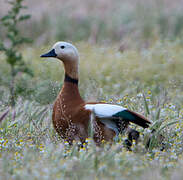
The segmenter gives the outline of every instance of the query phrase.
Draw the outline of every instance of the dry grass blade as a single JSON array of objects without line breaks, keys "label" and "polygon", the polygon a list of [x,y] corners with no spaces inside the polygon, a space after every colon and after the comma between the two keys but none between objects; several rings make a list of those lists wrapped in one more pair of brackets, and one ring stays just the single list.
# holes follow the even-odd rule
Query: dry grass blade
[{"label": "dry grass blade", "polygon": [[8,115],[9,111],[9,107],[6,111],[4,111],[0,117],[0,124],[2,122],[4,118]]}]

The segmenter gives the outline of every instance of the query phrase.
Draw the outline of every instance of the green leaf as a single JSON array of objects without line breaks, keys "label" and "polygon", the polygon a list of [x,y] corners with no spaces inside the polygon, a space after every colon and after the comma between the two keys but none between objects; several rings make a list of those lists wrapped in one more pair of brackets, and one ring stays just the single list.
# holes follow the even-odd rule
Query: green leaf
[{"label": "green leaf", "polygon": [[173,121],[166,124],[159,129],[157,133],[159,133],[165,128],[170,126],[179,122],[179,120],[175,121]]},{"label": "green leaf", "polygon": [[160,117],[160,114],[161,110],[159,107],[156,113],[156,116],[155,117],[157,121]]},{"label": "green leaf", "polygon": [[0,51],[6,51],[6,49],[2,42],[0,42]]},{"label": "green leaf", "polygon": [[30,19],[31,16],[29,15],[21,15],[18,20],[20,21],[24,21],[25,20]]},{"label": "green leaf", "polygon": [[145,105],[146,114],[148,114],[149,116],[150,113],[147,101],[146,102],[146,98],[143,92],[144,105]]},{"label": "green leaf", "polygon": [[159,129],[162,124],[164,121],[163,119],[159,119],[161,120],[157,120],[152,124],[151,129],[152,131],[154,129],[155,130]]},{"label": "green leaf", "polygon": [[0,19],[2,20],[0,21],[6,21],[10,19],[12,19],[12,15],[10,14],[6,15]]}]

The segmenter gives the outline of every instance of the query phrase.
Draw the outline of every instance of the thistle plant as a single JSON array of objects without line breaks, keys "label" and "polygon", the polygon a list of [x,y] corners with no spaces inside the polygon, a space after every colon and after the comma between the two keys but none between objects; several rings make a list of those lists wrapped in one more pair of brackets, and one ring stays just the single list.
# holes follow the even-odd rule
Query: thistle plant
[{"label": "thistle plant", "polygon": [[30,15],[24,15],[20,14],[21,10],[26,8],[26,7],[22,5],[22,4],[24,0],[14,0],[8,2],[11,6],[11,8],[6,15],[1,18],[0,23],[1,27],[5,28],[5,38],[4,40],[0,40],[0,51],[4,52],[7,64],[9,64],[10,67],[11,79],[9,87],[10,91],[10,102],[11,106],[15,106],[15,79],[16,75],[20,72],[28,74],[28,75],[33,76],[32,72],[28,67],[23,60],[23,58],[21,52],[19,52],[19,48],[22,44],[26,43],[30,43],[31,41],[28,37],[23,37],[19,29],[18,28],[19,23],[23,21],[30,19]]}]

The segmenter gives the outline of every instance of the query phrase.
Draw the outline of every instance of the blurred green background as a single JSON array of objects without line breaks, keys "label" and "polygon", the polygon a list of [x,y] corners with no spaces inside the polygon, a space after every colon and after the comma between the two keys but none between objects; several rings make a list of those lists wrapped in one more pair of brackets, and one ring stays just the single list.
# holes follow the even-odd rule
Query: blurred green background
[{"label": "blurred green background", "polygon": [[[86,0],[70,0],[66,1],[33,0],[23,2],[28,8],[22,11],[23,14],[31,14],[31,20],[19,23],[19,29],[23,36],[30,37],[34,43],[18,48],[23,54],[24,59],[35,75],[33,78],[21,73],[16,78],[16,94],[39,102],[43,104],[53,102],[62,84],[61,82],[64,75],[62,67],[56,65],[60,63],[55,60],[50,60],[44,61],[39,58],[40,54],[47,52],[56,41],[68,41],[74,43],[79,50],[81,59],[80,68],[80,88],[82,96],[87,97],[93,97],[104,100],[106,96],[123,94],[127,92],[136,93],[144,89],[155,89],[157,94],[163,89],[179,87],[177,90],[181,92],[183,88],[182,82],[183,70],[182,54],[183,40],[183,1],[178,0],[174,1],[166,0],[151,0],[147,1],[143,0],[124,1],[116,0],[115,1],[109,0]],[[10,70],[4,60],[4,56],[1,52],[0,56],[1,62],[0,75],[1,91],[1,98],[5,92],[4,88],[9,86],[10,78],[9,74]],[[7,2],[2,0],[0,8],[0,17],[6,14],[11,6]],[[0,32],[0,36],[8,47],[8,42],[5,37],[5,30],[1,25]],[[89,87],[90,95],[85,95],[85,87],[89,80],[92,87]],[[92,88],[102,89],[102,92],[98,91],[94,93]]]},{"label": "blurred green background", "polygon": [[[93,43],[103,43],[107,44],[113,42],[119,43],[123,46],[149,47],[157,38],[163,39],[175,40],[178,38],[182,39],[183,27],[183,1],[177,0],[172,1],[170,0],[136,0],[130,1],[126,0],[120,1],[122,0],[70,0],[66,1],[62,0],[59,1],[55,0],[50,1],[48,0],[34,0],[25,2],[29,9],[24,11],[29,12],[32,16],[32,20],[21,24],[20,26],[22,33],[33,38],[35,43],[40,44],[47,43],[51,40],[80,41],[87,41]],[[7,12],[9,6],[6,1],[1,0],[0,13],[0,17]],[[3,37],[3,30],[2,27],[0,30]]]}]

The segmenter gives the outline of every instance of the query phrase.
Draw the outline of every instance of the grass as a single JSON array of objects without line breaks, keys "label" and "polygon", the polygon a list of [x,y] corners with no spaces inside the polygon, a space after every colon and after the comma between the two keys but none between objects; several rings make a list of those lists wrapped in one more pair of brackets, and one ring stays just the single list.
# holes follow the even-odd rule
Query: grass
[{"label": "grass", "polygon": [[[182,146],[183,112],[183,75],[182,46],[181,41],[168,41],[162,42],[158,39],[152,46],[147,49],[130,48],[122,53],[119,52],[116,44],[109,44],[106,46],[92,45],[82,42],[75,44],[78,48],[80,52],[80,90],[82,97],[86,100],[95,100],[122,105],[147,116],[153,123],[152,127],[146,130],[136,127],[141,133],[141,140],[138,145],[133,144],[132,151],[127,151],[123,143],[126,135],[121,136],[119,142],[114,142],[111,148],[105,141],[102,149],[95,146],[91,138],[87,139],[87,144],[79,150],[76,141],[73,147],[69,147],[67,142],[63,142],[53,129],[51,120],[52,106],[54,100],[62,84],[64,73],[62,65],[58,61],[53,59],[45,60],[40,59],[39,55],[48,51],[50,47],[46,46],[40,49],[35,47],[23,48],[21,50],[27,63],[34,73],[33,79],[23,74],[19,74],[16,80],[17,86],[16,85],[17,102],[14,109],[8,108],[8,83],[10,79],[8,67],[5,62],[2,54],[0,58],[0,118],[3,119],[0,125],[0,179],[7,179],[87,179],[178,179],[182,179],[183,150]],[[152,128],[157,129],[149,149],[145,149],[145,144]],[[165,148],[161,152],[161,145],[158,141],[160,133],[164,136],[163,142]]]}]

